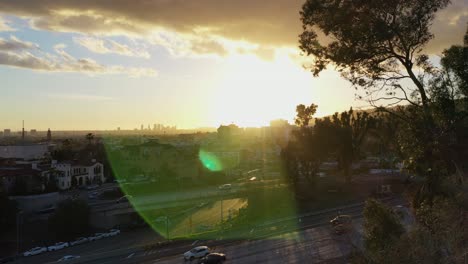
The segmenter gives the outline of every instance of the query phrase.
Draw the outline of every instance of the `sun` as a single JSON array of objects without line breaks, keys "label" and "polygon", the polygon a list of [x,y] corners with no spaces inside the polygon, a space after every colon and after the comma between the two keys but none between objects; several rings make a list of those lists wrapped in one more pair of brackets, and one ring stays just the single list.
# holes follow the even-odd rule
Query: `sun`
[{"label": "sun", "polygon": [[293,61],[287,54],[279,54],[271,61],[263,60],[256,56],[252,55],[232,55],[226,59],[227,67],[225,74],[216,92],[215,98],[216,106],[214,118],[220,124],[235,123],[241,126],[251,126],[256,127],[268,125],[270,120],[280,118],[291,120],[295,114],[295,106],[298,104],[312,101],[312,79],[310,74],[301,67],[298,63]]}]

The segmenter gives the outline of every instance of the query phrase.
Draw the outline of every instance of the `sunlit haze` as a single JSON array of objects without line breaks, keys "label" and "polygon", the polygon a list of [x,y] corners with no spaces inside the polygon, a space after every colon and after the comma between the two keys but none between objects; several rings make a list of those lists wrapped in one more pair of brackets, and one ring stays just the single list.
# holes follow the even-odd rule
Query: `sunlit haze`
[{"label": "sunlit haze", "polygon": [[[139,128],[140,124],[162,123],[180,128],[216,127],[222,124],[236,123],[241,126],[265,126],[273,119],[281,118],[291,121],[297,104],[314,102],[319,105],[317,116],[327,115],[347,108],[365,106],[365,102],[355,100],[353,88],[332,69],[315,78],[302,66],[309,61],[298,50],[297,37],[300,32],[299,9],[303,1],[280,0],[270,6],[244,1],[224,5],[215,1],[204,1],[200,4],[160,1],[156,1],[149,5],[137,2],[130,4],[123,2],[108,7],[105,3],[39,1],[33,5],[24,5],[16,1],[0,1],[0,73],[2,94],[0,104],[1,129],[19,130],[23,119],[28,129],[81,130],[91,129],[106,130]],[[453,5],[441,12],[434,24],[436,38],[428,48],[435,55],[439,54],[442,46],[462,41],[459,37],[464,28],[463,1],[454,1]],[[196,10],[203,15],[197,16],[186,10]],[[148,10],[158,10],[154,14]]]}]

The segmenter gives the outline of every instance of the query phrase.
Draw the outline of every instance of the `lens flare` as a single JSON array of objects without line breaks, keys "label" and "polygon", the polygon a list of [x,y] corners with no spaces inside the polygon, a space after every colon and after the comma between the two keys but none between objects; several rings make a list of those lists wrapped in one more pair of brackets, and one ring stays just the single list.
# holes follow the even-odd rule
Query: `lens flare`
[{"label": "lens flare", "polygon": [[212,153],[204,151],[205,150],[200,150],[199,153],[199,158],[203,165],[204,166],[209,170],[212,171],[222,171],[223,169],[222,163],[218,157]]},{"label": "lens flare", "polygon": [[[101,216],[104,221],[130,227],[149,226],[159,235],[169,239],[217,239],[221,237],[228,239],[256,238],[276,231],[297,229],[296,208],[294,197],[283,176],[275,171],[281,171],[281,163],[278,157],[268,157],[278,165],[269,165],[269,170],[252,169],[257,163],[246,163],[246,158],[234,150],[216,152],[198,147],[177,147],[171,143],[172,138],[152,139],[142,143],[137,137],[128,136],[124,137],[104,137],[104,144],[110,167],[119,185],[103,192],[103,196],[116,201],[108,210],[112,212]],[[277,223],[277,219],[282,219],[281,223]]]}]

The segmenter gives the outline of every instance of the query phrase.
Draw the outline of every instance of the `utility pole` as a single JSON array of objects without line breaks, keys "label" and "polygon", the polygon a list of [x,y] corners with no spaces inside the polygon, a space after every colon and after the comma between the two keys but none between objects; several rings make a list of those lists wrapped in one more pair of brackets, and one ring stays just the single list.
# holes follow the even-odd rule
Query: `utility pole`
[{"label": "utility pole", "polygon": [[220,213],[221,223],[220,221],[222,231],[223,229],[223,200],[224,198],[222,194],[221,198],[220,211],[221,209]]},{"label": "utility pole", "polygon": [[168,216],[164,217],[166,218],[166,239],[169,240],[169,228],[168,230],[169,221]]},{"label": "utility pole", "polygon": [[21,214],[24,212],[20,211],[16,213],[16,239],[17,243],[16,256],[16,263],[19,263],[20,245],[20,220]]}]

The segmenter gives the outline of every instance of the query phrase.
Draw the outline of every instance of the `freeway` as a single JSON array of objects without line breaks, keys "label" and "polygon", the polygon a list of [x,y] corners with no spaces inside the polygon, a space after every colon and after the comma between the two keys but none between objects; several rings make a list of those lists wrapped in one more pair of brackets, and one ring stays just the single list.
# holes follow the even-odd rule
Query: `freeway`
[{"label": "freeway", "polygon": [[[349,253],[350,240],[356,245],[360,246],[361,221],[363,204],[359,203],[301,215],[296,218],[297,224],[293,230],[289,224],[284,224],[294,219],[282,219],[268,223],[250,230],[249,234],[245,233],[245,239],[235,241],[215,240],[198,242],[190,241],[179,241],[165,247],[149,247],[157,238],[156,234],[147,230],[134,233],[124,233],[120,236],[109,238],[79,246],[28,258],[22,258],[20,263],[51,263],[65,255],[80,255],[81,259],[67,263],[157,263],[181,263],[181,254],[196,245],[206,244],[218,251],[226,253],[229,257],[229,263],[288,263],[305,261],[307,263],[311,263],[343,257]],[[328,221],[338,213],[351,215],[355,218],[353,222],[355,231],[349,236],[338,236],[333,234],[328,226]],[[404,204],[400,198],[390,198],[383,201],[392,206]]]}]

